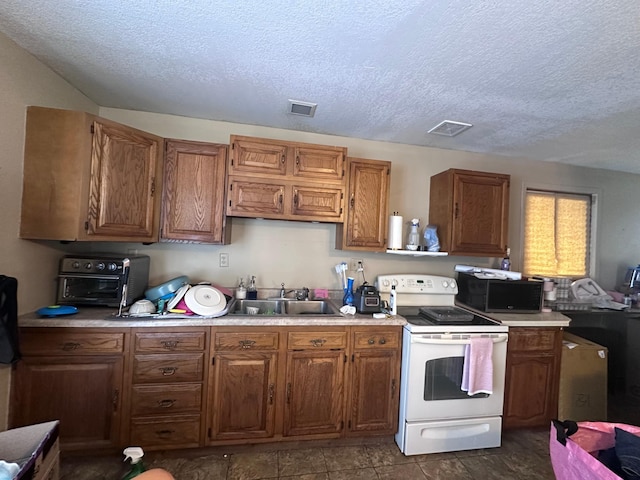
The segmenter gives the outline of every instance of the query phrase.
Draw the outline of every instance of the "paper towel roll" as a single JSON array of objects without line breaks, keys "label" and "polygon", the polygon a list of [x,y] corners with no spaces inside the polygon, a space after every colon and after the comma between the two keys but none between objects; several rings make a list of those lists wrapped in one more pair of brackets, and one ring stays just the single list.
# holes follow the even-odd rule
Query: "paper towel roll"
[{"label": "paper towel roll", "polygon": [[388,245],[388,249],[395,250],[403,250],[403,217],[396,215],[391,215],[389,219]]}]

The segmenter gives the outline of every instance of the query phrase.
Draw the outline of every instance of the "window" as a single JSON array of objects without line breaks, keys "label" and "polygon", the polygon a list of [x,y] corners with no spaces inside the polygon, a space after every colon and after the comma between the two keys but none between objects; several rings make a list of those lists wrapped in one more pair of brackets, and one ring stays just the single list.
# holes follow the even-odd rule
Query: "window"
[{"label": "window", "polygon": [[525,201],[524,254],[523,271],[528,275],[581,277],[589,276],[590,264],[592,211],[593,195],[534,190],[527,190]]}]

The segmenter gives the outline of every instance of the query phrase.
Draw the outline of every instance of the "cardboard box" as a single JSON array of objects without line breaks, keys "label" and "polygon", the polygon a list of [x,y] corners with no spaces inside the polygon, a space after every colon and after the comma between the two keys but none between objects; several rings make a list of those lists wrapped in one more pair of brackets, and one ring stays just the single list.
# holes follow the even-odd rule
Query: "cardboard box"
[{"label": "cardboard box", "polygon": [[20,480],[59,480],[59,443],[58,439],[59,421],[53,421],[9,430],[0,433],[0,455],[6,462],[16,463],[20,466],[20,470],[15,479]]},{"label": "cardboard box", "polygon": [[607,373],[608,353],[607,348],[578,336],[564,332],[563,340],[560,375],[558,413],[558,419],[563,420],[586,421],[607,421]]}]

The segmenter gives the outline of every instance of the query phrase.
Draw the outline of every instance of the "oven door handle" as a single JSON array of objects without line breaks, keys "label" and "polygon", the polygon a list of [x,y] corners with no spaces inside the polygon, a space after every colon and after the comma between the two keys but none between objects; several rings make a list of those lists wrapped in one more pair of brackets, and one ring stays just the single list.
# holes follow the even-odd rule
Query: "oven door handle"
[{"label": "oven door handle", "polygon": [[[444,344],[451,345],[463,345],[470,344],[470,339],[459,339],[437,338],[433,338],[411,337],[411,343],[426,344],[434,344],[440,345]],[[505,336],[491,337],[493,344],[507,342],[508,335],[503,335]]]}]

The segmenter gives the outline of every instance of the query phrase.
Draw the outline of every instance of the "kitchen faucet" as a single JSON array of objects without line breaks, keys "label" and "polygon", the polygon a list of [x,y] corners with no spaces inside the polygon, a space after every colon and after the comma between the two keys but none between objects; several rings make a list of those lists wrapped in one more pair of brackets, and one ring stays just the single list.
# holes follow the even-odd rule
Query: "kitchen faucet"
[{"label": "kitchen faucet", "polygon": [[292,292],[295,292],[295,296],[296,300],[309,300],[309,289],[306,287],[304,287],[300,290],[291,290],[287,291],[285,288],[285,284],[281,282],[281,287],[280,291],[279,298],[283,299],[286,298],[286,295]]}]

